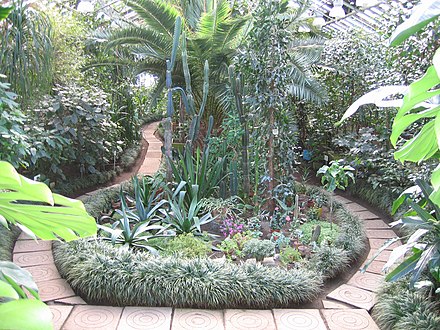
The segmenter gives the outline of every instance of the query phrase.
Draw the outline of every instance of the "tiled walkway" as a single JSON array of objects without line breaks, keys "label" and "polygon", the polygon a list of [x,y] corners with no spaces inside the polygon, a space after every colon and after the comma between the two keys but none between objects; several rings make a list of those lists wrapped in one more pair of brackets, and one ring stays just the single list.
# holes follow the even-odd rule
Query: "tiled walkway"
[{"label": "tiled walkway", "polygon": [[[200,329],[255,330],[288,329],[309,330],[313,329],[346,330],[370,330],[379,329],[368,313],[375,303],[375,292],[384,279],[380,271],[387,258],[386,251],[371,264],[366,273],[356,273],[350,280],[327,295],[327,299],[323,301],[324,309],[296,309],[240,310],[233,309],[221,310],[206,310],[176,309],[165,307],[116,307],[87,305],[81,298],[76,295],[65,280],[61,279],[53,260],[51,242],[32,240],[22,234],[15,244],[13,260],[32,274],[39,288],[42,300],[48,303],[53,313],[55,329],[67,329],[71,330],[86,329],[100,329],[111,330],[116,329],[195,330]],[[396,235],[380,217],[348,199],[336,195],[334,198],[359,217],[364,223],[371,248],[370,257],[384,241]],[[153,134],[157,124],[153,124],[146,127],[143,133],[149,144],[146,159],[138,172],[145,174],[153,174],[158,168],[160,161],[160,141],[155,138]]]}]

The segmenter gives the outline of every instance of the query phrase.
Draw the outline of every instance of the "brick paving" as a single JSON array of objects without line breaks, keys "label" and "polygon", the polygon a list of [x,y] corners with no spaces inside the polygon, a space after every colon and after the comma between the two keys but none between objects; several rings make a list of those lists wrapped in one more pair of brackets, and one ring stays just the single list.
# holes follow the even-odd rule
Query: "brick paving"
[{"label": "brick paving", "polygon": [[[84,329],[126,330],[135,329],[169,329],[176,330],[186,329],[195,330],[199,329],[254,330],[314,329],[319,330],[356,330],[360,329],[369,330],[379,329],[369,313],[375,302],[375,293],[384,279],[381,270],[392,248],[400,244],[396,243],[373,262],[364,274],[358,273],[327,295],[327,299],[322,300],[323,309],[295,309],[249,310],[231,309],[221,310],[182,309],[166,307],[119,307],[87,305],[85,301],[74,293],[66,281],[61,279],[53,260],[51,242],[43,241],[35,241],[22,233],[15,244],[13,260],[32,274],[39,287],[42,300],[47,302],[53,314],[54,328],[71,330]],[[369,254],[370,258],[384,242],[396,235],[381,217],[367,210],[362,206],[342,196],[334,195],[334,199],[360,218],[364,222],[371,249]],[[139,170],[140,174],[153,174],[158,170],[161,160],[161,142],[154,135],[158,122],[144,127],[143,136],[150,143],[145,159]]]}]

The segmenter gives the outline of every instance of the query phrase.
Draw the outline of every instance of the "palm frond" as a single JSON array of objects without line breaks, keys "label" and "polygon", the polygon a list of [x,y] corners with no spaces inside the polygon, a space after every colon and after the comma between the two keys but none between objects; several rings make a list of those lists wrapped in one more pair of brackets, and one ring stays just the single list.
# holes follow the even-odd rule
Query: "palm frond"
[{"label": "palm frond", "polygon": [[127,2],[128,6],[132,8],[144,22],[148,26],[153,30],[160,34],[173,38],[173,34],[174,26],[176,19],[180,14],[178,10],[174,6],[169,3],[165,1],[157,0],[132,0]]}]

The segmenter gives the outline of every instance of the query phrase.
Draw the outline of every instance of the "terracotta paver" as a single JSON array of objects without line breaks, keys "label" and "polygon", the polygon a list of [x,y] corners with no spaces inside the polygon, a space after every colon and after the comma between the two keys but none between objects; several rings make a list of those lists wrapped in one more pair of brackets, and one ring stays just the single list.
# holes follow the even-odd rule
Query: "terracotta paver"
[{"label": "terracotta paver", "polygon": [[56,303],[64,304],[69,305],[84,305],[88,304],[80,297],[78,296],[74,296],[72,297],[60,299],[55,300]]},{"label": "terracotta paver", "polygon": [[100,330],[111,330],[116,329],[122,312],[123,308],[119,307],[97,306],[87,305],[82,306],[75,306],[64,325],[62,329],[69,330],[89,329]]},{"label": "terracotta paver", "polygon": [[53,265],[43,265],[28,267],[24,268],[31,273],[33,280],[37,283],[39,282],[52,280],[56,279],[60,279],[61,277],[55,265],[51,264]]},{"label": "terracotta paver", "polygon": [[397,237],[396,233],[391,229],[373,229],[375,230],[368,229],[370,230],[366,230],[367,237],[370,239],[387,239]]},{"label": "terracotta paver", "polygon": [[310,330],[327,330],[323,320],[318,309],[275,309],[273,310],[276,326],[278,330],[289,330],[293,329]]},{"label": "terracotta paver", "polygon": [[34,239],[23,232],[21,232],[17,239],[17,241],[22,240],[34,240]]},{"label": "terracotta paver", "polygon": [[274,320],[273,315],[271,310],[249,310],[227,309],[225,312],[225,329],[228,330],[275,330],[276,326]]},{"label": "terracotta paver", "polygon": [[13,258],[13,262],[19,266],[22,267],[30,266],[45,265],[53,265],[54,263],[53,257],[51,251],[39,251],[37,252],[15,253],[14,252]]},{"label": "terracotta paver", "polygon": [[53,318],[52,317],[53,326],[54,324],[53,330],[57,330],[61,329],[64,323],[68,317],[70,313],[73,308],[73,306],[72,306],[71,306],[49,305],[49,309],[51,310]]},{"label": "terracotta paver", "polygon": [[195,329],[212,330],[224,330],[223,310],[210,310],[188,309],[175,309],[173,317],[171,329],[174,330],[191,330]]},{"label": "terracotta paver", "polygon": [[373,229],[389,229],[390,227],[389,225],[382,220],[377,220],[377,219],[375,220],[371,220],[363,221],[364,228],[368,230]]},{"label": "terracotta paver", "polygon": [[145,330],[170,330],[171,324],[172,308],[166,307],[125,307],[121,316],[117,330],[130,330],[134,329]]},{"label": "terracotta paver", "polygon": [[330,309],[326,310],[321,310],[324,317],[330,330],[380,330],[377,326],[374,321],[368,313],[368,312],[362,309],[353,309],[335,310]]},{"label": "terracotta paver", "polygon": [[346,303],[353,306],[364,309],[369,310],[374,306],[375,302],[375,294],[369,291],[365,290],[346,284],[343,284],[326,296],[329,298]]},{"label": "terracotta paver", "polygon": [[146,157],[152,159],[150,158],[154,158],[161,159],[162,155],[162,152],[160,151],[148,151]]},{"label": "terracotta paver", "polygon": [[31,252],[43,251],[47,251],[52,249],[52,241],[32,240],[18,240],[20,241],[16,241],[14,248],[14,253]]},{"label": "terracotta paver", "polygon": [[[384,275],[382,271],[382,269],[386,262],[382,261],[379,261],[375,260],[370,264],[366,270],[366,272],[372,273],[380,275]],[[364,266],[363,264],[362,267]]]},{"label": "terracotta paver", "polygon": [[342,204],[349,204],[354,202],[350,200],[341,196],[337,195],[336,195],[332,198],[336,201]]},{"label": "terracotta paver", "polygon": [[343,206],[348,210],[352,212],[366,211],[368,210],[364,207],[356,203],[349,203],[351,204],[347,204]]},{"label": "terracotta paver", "polygon": [[342,303],[337,301],[324,299],[323,301],[322,299],[322,303],[324,307],[324,309],[352,309],[352,306],[347,304]]},{"label": "terracotta paver", "polygon": [[62,279],[54,279],[56,280],[45,281],[39,283],[39,294],[42,301],[46,302],[75,296],[75,294],[66,280]]},{"label": "terracotta paver", "polygon": [[[375,261],[384,261],[384,262],[388,261],[388,260],[390,256],[392,251],[388,250],[383,250],[375,259]],[[367,260],[371,258],[376,254],[378,250],[376,249],[371,249],[368,255]]]},{"label": "terracotta paver", "polygon": [[380,219],[380,216],[377,215],[369,211],[360,211],[358,212],[354,212],[356,216],[357,216],[362,220],[368,220],[372,219],[372,220],[376,219]]},{"label": "terracotta paver", "polygon": [[[388,241],[388,239],[369,239],[370,247],[372,250],[376,250],[381,248],[384,244],[384,243]],[[386,250],[392,250],[396,247],[402,245],[400,241],[397,241],[395,242],[386,248]]]},{"label": "terracotta paver", "polygon": [[375,274],[366,272],[364,273],[357,272],[347,283],[347,284],[358,287],[359,288],[371,291],[376,292],[383,283],[384,281],[384,277],[380,275]]}]

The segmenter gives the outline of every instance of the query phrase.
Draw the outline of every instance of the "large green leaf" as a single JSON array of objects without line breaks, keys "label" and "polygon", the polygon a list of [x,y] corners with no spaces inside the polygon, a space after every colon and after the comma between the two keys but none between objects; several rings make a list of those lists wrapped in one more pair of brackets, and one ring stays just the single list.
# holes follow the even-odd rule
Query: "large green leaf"
[{"label": "large green leaf", "polygon": [[16,224],[28,233],[46,240],[49,240],[61,238],[67,241],[96,234],[97,227],[94,218],[88,215],[82,202],[77,200],[73,200],[57,194],[53,194],[47,186],[43,183],[33,181],[22,176],[16,172],[12,165],[6,162],[0,161],[0,215],[7,219],[11,223]]},{"label": "large green leaf", "polygon": [[408,86],[399,85],[395,86],[387,86],[381,87],[370,92],[364,95],[354,102],[346,111],[340,121],[335,124],[340,125],[343,121],[350,117],[355,113],[356,113],[361,106],[369,104],[374,104],[379,107],[400,107],[403,101],[399,100],[387,100],[390,96],[398,94],[406,94],[408,90]]},{"label": "large green leaf", "polygon": [[31,299],[21,299],[8,302],[0,305],[0,329],[15,329],[40,330],[53,329],[52,320],[52,314],[48,306],[39,300]]},{"label": "large green leaf", "polygon": [[15,289],[9,284],[3,281],[0,281],[0,298],[6,298],[15,299],[13,300],[19,299],[19,296]]},{"label": "large green leaf", "polygon": [[27,296],[21,288],[24,287],[30,292],[38,299],[38,288],[36,284],[33,280],[32,275],[26,270],[18,266],[11,262],[7,261],[0,261],[0,280],[9,283],[23,299]]},{"label": "large green leaf", "polygon": [[409,37],[437,18],[440,14],[440,0],[423,0],[414,10],[412,14],[409,18],[396,28],[392,35],[390,39],[390,44],[393,46],[399,45]]},{"label": "large green leaf", "polygon": [[0,20],[6,19],[11,11],[13,10],[13,7],[8,7],[0,6]]},{"label": "large green leaf", "polygon": [[427,123],[418,134],[408,141],[397,151],[394,154],[395,159],[402,161],[406,161],[419,162],[428,159],[434,155],[438,150],[434,121],[430,121],[432,122]]}]

